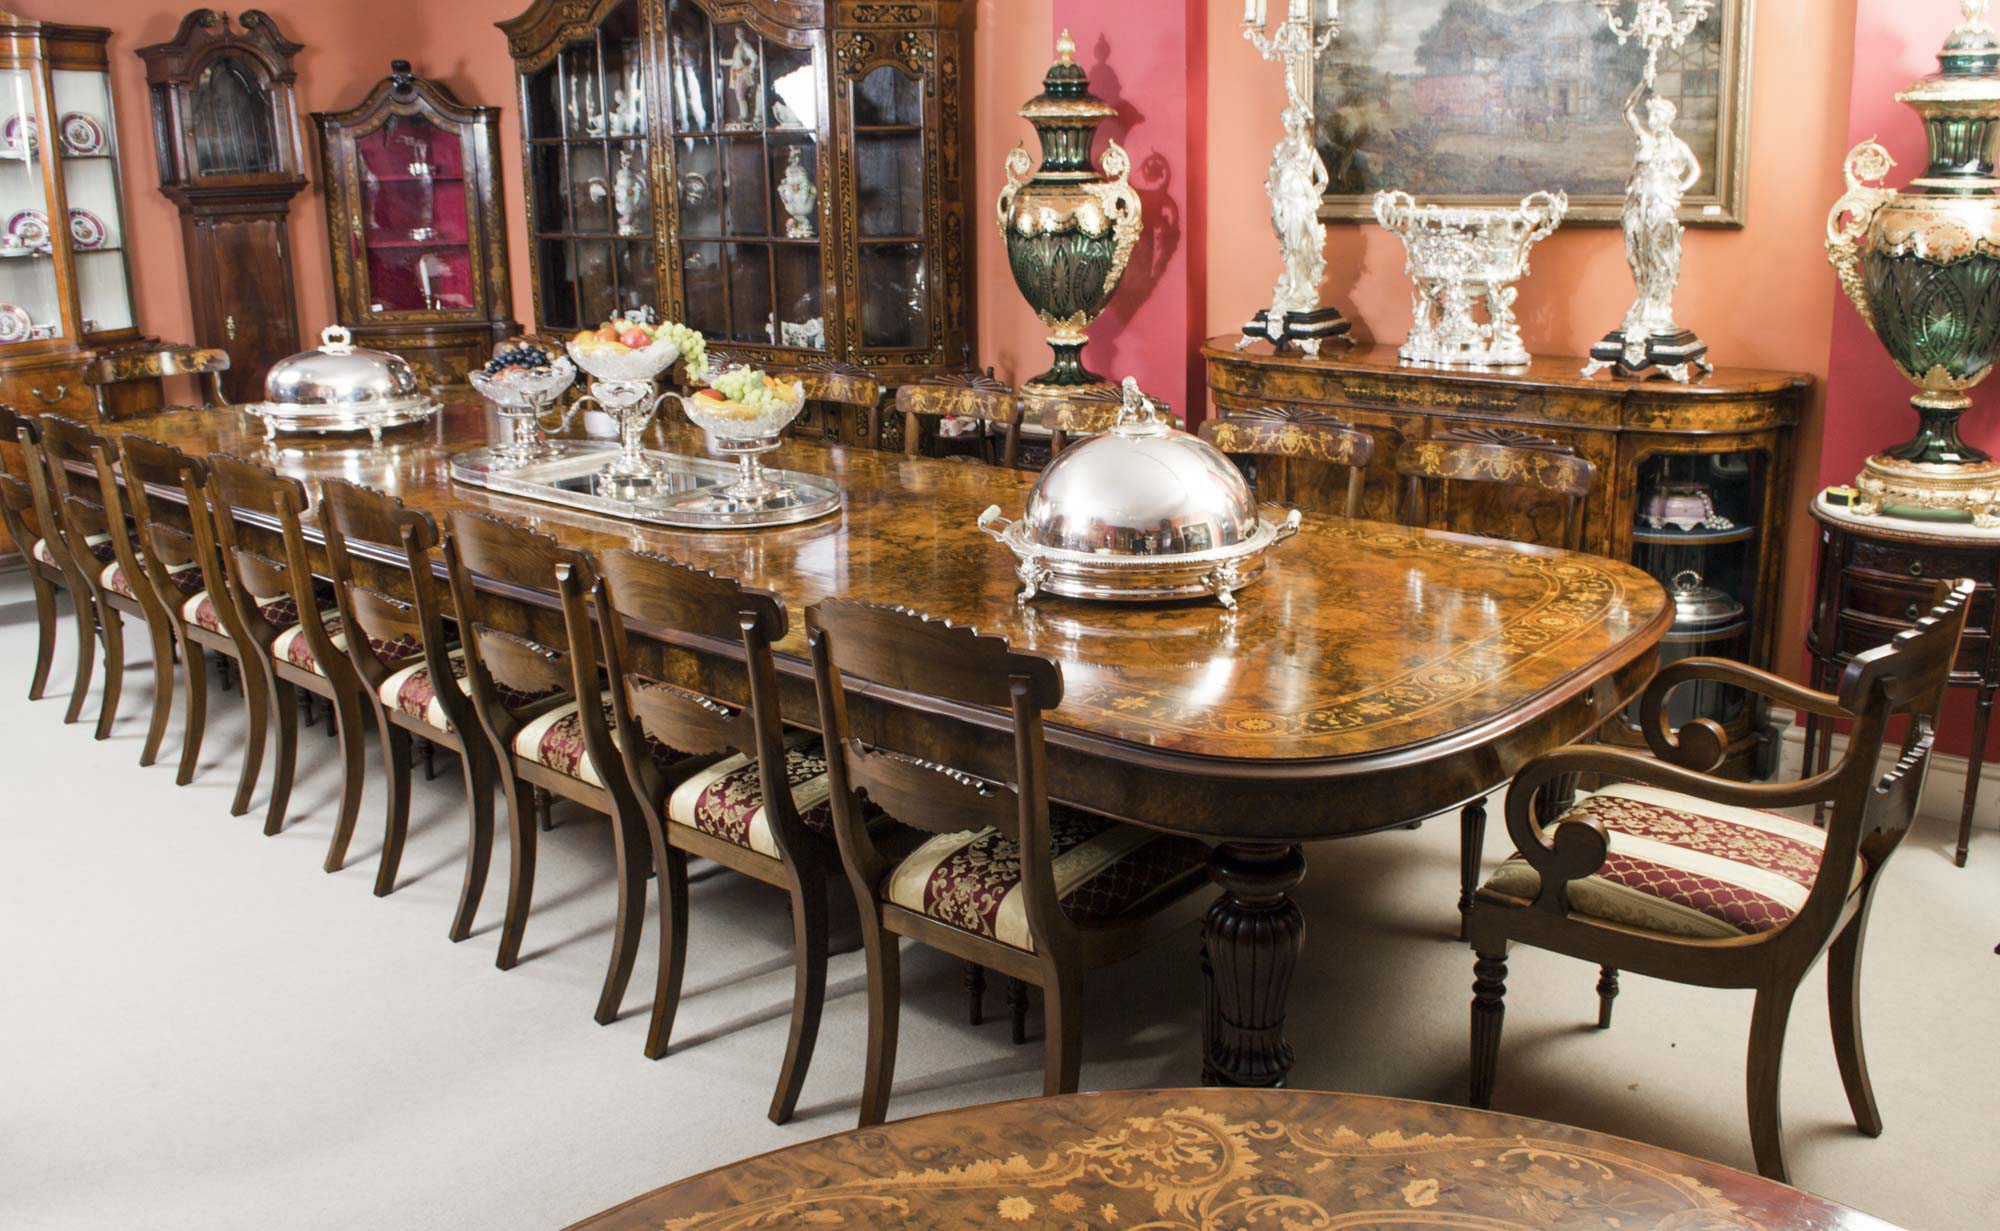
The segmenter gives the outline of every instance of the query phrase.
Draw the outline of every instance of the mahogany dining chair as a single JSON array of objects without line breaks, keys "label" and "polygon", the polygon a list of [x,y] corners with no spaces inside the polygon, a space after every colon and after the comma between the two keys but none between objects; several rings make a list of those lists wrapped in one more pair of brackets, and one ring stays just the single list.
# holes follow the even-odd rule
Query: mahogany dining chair
[{"label": "mahogany dining chair", "polygon": [[[71,562],[61,538],[39,446],[40,422],[0,403],[0,524],[23,554],[37,615],[37,650],[28,690],[30,701],[44,697],[56,647],[58,592],[71,595],[78,636],[76,683],[65,722],[75,722],[87,693],[96,644],[94,607],[81,571]],[[8,445],[21,461],[10,463]]]},{"label": "mahogany dining chair", "polygon": [[1293,500],[1292,463],[1298,460],[1344,468],[1348,477],[1342,513],[1349,520],[1360,517],[1367,469],[1374,454],[1374,437],[1327,413],[1304,407],[1253,407],[1230,412],[1227,418],[1210,418],[1201,425],[1199,436],[1232,458],[1254,458],[1256,498],[1263,503],[1289,503]]}]

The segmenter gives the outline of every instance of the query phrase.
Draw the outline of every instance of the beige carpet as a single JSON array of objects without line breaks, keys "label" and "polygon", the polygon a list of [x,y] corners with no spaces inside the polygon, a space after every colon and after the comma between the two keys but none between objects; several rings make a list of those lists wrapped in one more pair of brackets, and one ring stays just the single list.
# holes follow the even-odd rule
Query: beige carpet
[{"label": "beige carpet", "polygon": [[[547,836],[523,964],[504,974],[491,965],[504,884],[504,847],[476,936],[454,947],[444,934],[460,878],[464,821],[455,767],[421,790],[401,889],[385,901],[370,896],[383,800],[371,788],[348,869],[320,872],[338,780],[331,740],[307,731],[291,826],[275,839],[258,834],[260,816],[228,817],[241,726],[238,694],[211,693],[212,723],[197,782],[176,790],[177,722],[161,767],[136,767],[150,682],[129,672],[123,718],[108,743],[60,723],[62,701],[23,701],[34,633],[18,608],[0,613],[0,722],[5,805],[0,805],[0,1228],[551,1228],[703,1168],[852,1126],[866,1022],[859,953],[834,958],[828,1009],[799,1118],[781,1129],[763,1118],[783,1044],[791,984],[783,898],[731,876],[697,886],[691,964],[674,1053],[656,1063],[641,1056],[649,981],[636,978],[622,1020],[603,1028],[590,1021],[612,918],[608,835],[579,817]],[[1872,1142],[1853,1131],[1828,1041],[1822,976],[1810,977],[1791,1025],[1784,1103],[1793,1173],[1802,1185],[1911,1228],[1992,1228],[2000,1201],[2000,838],[1982,832],[1967,870],[1950,867],[1943,824],[1926,824],[1899,856],[1876,912],[1865,979],[1869,1045],[1888,1132]],[[1299,1085],[1453,1101],[1463,1096],[1471,958],[1454,941],[1455,822],[1312,849],[1303,903],[1310,932],[1290,1018]],[[1751,997],[1627,979],[1613,1031],[1592,1031],[1594,968],[1525,950],[1514,963],[1497,1107],[1646,1140],[1742,1167],[1750,1164],[1741,1079]],[[1041,1048],[1010,1046],[997,987],[983,1028],[966,1025],[958,964],[911,948],[895,1115],[1039,1093]],[[1084,1086],[1186,1085],[1198,1076],[1196,938],[1192,932],[1091,981]],[[0,602],[19,595],[18,581],[0,578]]]}]

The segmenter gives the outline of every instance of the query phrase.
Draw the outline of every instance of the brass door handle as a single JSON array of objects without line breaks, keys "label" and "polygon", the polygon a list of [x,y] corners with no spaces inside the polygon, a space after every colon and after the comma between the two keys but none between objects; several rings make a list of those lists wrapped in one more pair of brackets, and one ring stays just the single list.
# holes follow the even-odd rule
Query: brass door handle
[{"label": "brass door handle", "polygon": [[65,399],[69,388],[65,383],[59,385],[53,395],[46,393],[38,386],[31,389],[32,394],[47,404],[53,405],[59,403]]},{"label": "brass door handle", "polygon": [[233,314],[226,316],[225,325],[225,330],[227,338],[231,341],[235,340],[237,336],[237,326]]}]

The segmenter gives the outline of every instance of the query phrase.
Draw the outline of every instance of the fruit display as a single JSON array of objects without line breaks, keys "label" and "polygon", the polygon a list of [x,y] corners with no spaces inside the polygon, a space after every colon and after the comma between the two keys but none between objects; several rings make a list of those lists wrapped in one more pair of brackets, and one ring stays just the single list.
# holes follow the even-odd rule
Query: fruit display
[{"label": "fruit display", "polygon": [[559,356],[539,344],[516,341],[502,346],[481,370],[481,374],[489,378],[503,378],[513,376],[545,374],[553,368]]},{"label": "fruit display", "polygon": [[693,399],[700,410],[710,415],[736,419],[753,419],[796,410],[803,400],[803,387],[797,380],[781,381],[758,369],[733,367],[711,378],[711,387],[697,392]]},{"label": "fruit display", "polygon": [[705,338],[698,332],[678,323],[670,322],[656,324],[623,318],[615,318],[594,329],[582,331],[572,339],[571,346],[579,352],[594,355],[615,355],[647,350],[662,341],[672,344],[686,361],[690,374],[698,378],[706,372]]}]

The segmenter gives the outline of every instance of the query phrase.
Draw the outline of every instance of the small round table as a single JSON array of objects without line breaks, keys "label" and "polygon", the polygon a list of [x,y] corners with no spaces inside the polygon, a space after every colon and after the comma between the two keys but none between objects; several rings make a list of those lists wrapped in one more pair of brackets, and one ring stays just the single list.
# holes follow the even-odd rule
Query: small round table
[{"label": "small round table", "polygon": [[1201,1089],[1071,1095],[965,1108],[840,1134],[744,1160],[654,1191],[576,1225],[594,1231],[815,1226],[930,1228],[1170,1228],[1434,1226],[1495,1231],[1617,1227],[1624,1231],[1883,1231],[1890,1225],[1787,1186],[1667,1150],[1537,1120],[1410,1100],[1290,1090]]}]

